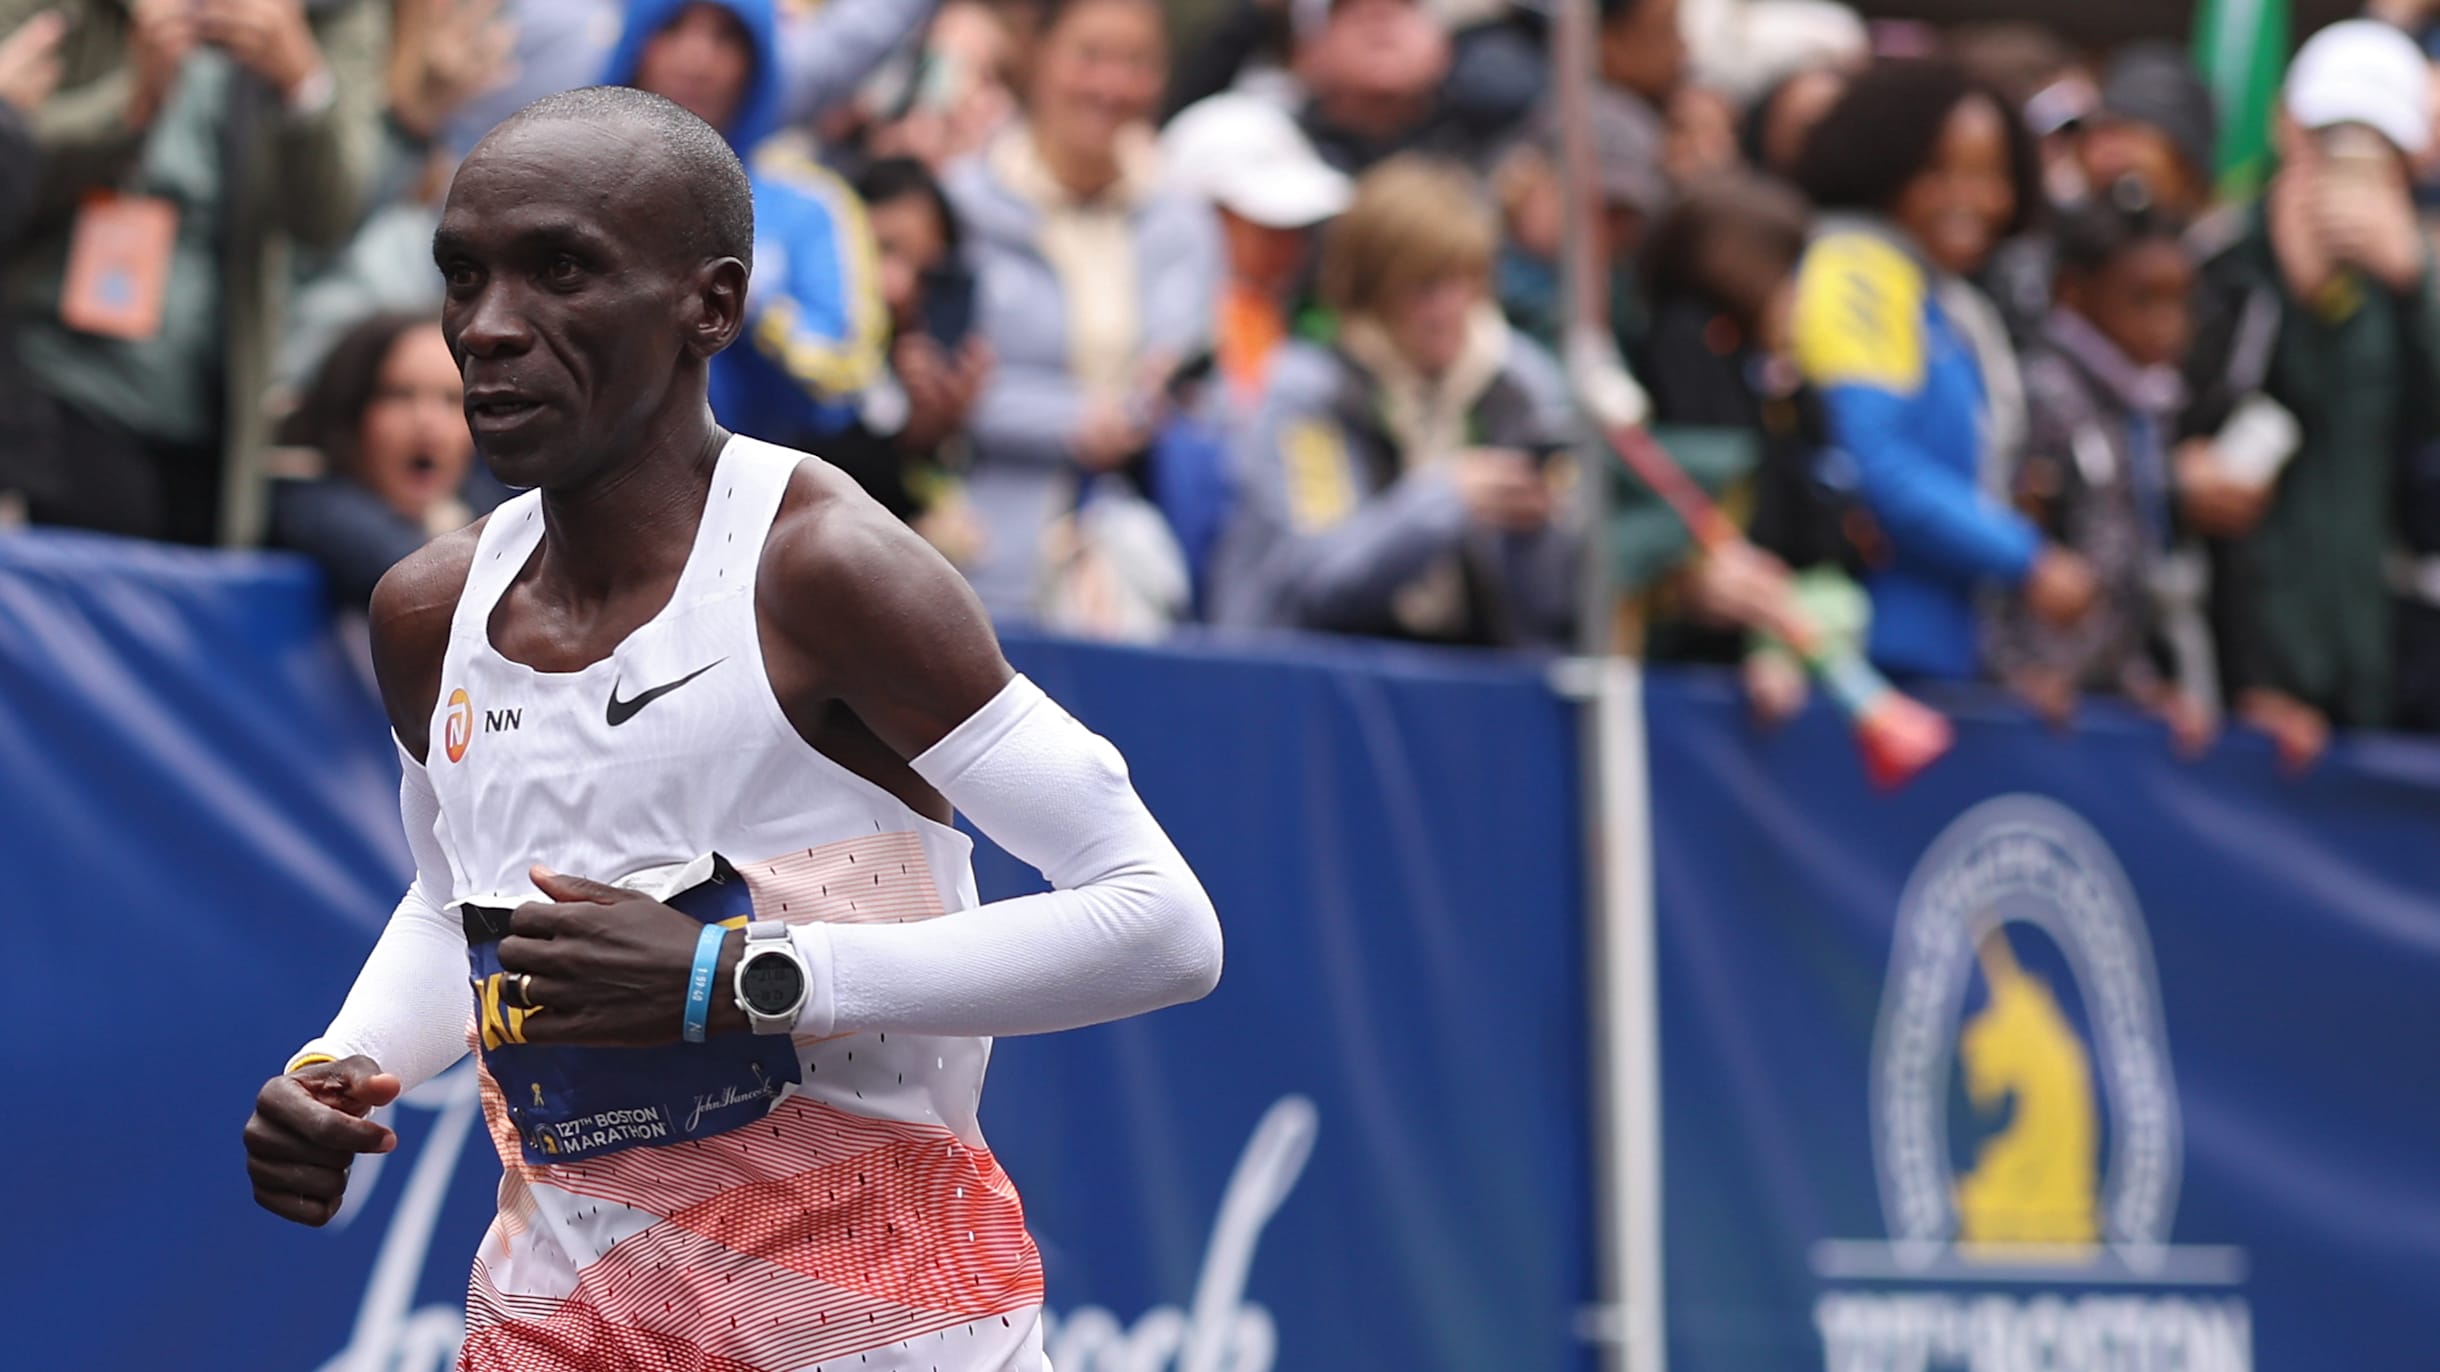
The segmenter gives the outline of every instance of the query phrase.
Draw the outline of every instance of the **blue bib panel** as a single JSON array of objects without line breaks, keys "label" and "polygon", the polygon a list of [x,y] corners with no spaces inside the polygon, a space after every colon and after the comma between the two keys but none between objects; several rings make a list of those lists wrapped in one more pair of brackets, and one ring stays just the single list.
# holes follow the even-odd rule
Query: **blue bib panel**
[{"label": "blue bib panel", "polygon": [[[540,1045],[524,1042],[524,1012],[503,1004],[502,985],[512,979],[498,963],[498,943],[508,932],[509,908],[461,906],[484,1065],[501,1089],[527,1161],[539,1165],[579,1161],[637,1146],[655,1146],[709,1137],[753,1122],[763,1116],[786,1088],[802,1080],[794,1041],[787,1035],[732,1034],[650,1047]],[[726,860],[714,854],[708,878],[671,896],[665,903],[705,923],[740,927],[753,916],[750,891]]]}]

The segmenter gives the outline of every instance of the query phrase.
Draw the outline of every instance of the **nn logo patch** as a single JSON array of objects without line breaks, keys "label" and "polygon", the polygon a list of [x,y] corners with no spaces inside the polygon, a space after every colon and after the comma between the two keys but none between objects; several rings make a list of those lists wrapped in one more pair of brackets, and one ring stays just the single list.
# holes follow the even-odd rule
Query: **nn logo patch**
[{"label": "nn logo patch", "polygon": [[463,688],[456,688],[449,694],[444,722],[443,742],[446,757],[453,764],[462,761],[471,742],[474,720],[474,709],[467,691]]}]

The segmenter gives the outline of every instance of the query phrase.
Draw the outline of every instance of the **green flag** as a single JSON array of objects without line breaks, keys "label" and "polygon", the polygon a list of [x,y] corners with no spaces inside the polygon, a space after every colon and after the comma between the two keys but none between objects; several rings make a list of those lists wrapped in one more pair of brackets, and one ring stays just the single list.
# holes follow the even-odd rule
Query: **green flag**
[{"label": "green flag", "polygon": [[2273,160],[2272,123],[2290,47],[2291,18],[2289,0],[2202,0],[2195,28],[2195,61],[2214,93],[2220,123],[2216,172],[2223,197],[2247,198],[2261,187]]}]

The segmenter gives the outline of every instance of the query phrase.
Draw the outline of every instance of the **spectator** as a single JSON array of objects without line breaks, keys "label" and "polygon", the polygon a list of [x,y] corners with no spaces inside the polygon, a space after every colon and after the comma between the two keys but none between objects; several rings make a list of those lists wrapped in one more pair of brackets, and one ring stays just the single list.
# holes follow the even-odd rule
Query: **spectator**
[{"label": "spectator", "polygon": [[1807,378],[1822,391],[1838,443],[1857,462],[1863,498],[1891,543],[1891,560],[1870,572],[1872,658],[1888,670],[1958,680],[1978,673],[1976,599],[1986,587],[2019,593],[2045,622],[2071,623],[2089,609],[2096,590],[2090,569],[2076,553],[2050,544],[2000,497],[2023,417],[2010,411],[2015,365],[1994,310],[1964,282],[2040,205],[2030,141],[2005,104],[1950,64],[1898,59],[1866,71],[1813,131],[1800,166],[1800,180],[1817,205],[1830,212],[1801,269],[1795,324],[1796,351]]},{"label": "spectator", "polygon": [[[2080,202],[2091,188],[2120,189],[2130,184],[2173,219],[2191,224],[2210,207],[2216,116],[2211,92],[2181,50],[2164,43],[2136,43],[2112,55],[2094,106],[2080,113],[2057,138],[2069,170],[2053,177],[2053,203],[2062,207]],[[2046,234],[2034,231],[2005,244],[1985,276],[1986,287],[2007,316],[2013,334],[2023,342],[2039,343],[2053,307],[2054,250]]]},{"label": "spectator", "polygon": [[2075,150],[2076,135],[2097,101],[2092,79],[2067,41],[2039,21],[2003,19],[1961,26],[1947,34],[1942,49],[1972,81],[1996,96],[2033,137],[2046,198],[2054,203],[2073,203],[2083,198],[2085,188]]},{"label": "spectator", "polygon": [[[848,99],[873,71],[932,16],[936,0],[831,0],[819,7],[783,6],[760,51],[773,56],[767,75],[775,102],[772,112],[775,125],[806,125]],[[510,0],[515,41],[511,80],[462,110],[450,123],[443,145],[459,157],[501,120],[539,97],[593,83],[612,61],[623,32],[632,31],[635,8],[661,11],[661,0]]]},{"label": "spectator", "polygon": [[461,375],[437,324],[429,316],[382,314],[356,324],[336,343],[283,434],[285,441],[318,450],[325,470],[321,479],[278,481],[272,492],[269,542],[307,554],[322,564],[334,601],[361,610],[385,571],[431,538],[465,525],[474,515],[461,494],[472,468],[472,438],[465,422]]},{"label": "spectator", "polygon": [[[35,124],[44,164],[32,218],[5,265],[20,365],[0,386],[0,447],[13,447],[43,472],[35,519],[197,542],[252,539],[263,514],[257,467],[268,427],[263,403],[278,333],[284,245],[333,248],[352,232],[366,208],[377,161],[382,8],[365,0],[144,0],[130,9],[109,0],[78,0],[61,8],[71,21],[60,86]],[[41,5],[34,0],[0,0],[0,31],[13,30]]]},{"label": "spectator", "polygon": [[1210,564],[1231,503],[1227,452],[1232,435],[1252,417],[1267,390],[1273,364],[1290,336],[1316,334],[1328,326],[1310,302],[1310,252],[1315,229],[1344,210],[1353,191],[1346,176],[1322,162],[1286,109],[1260,97],[1233,92],[1215,96],[1182,113],[1165,132],[1163,156],[1178,182],[1214,205],[1222,227],[1226,257],[1208,366],[1192,361],[1178,376],[1176,411],[1156,436],[1150,460],[1152,493],[1181,548],[1197,592],[1197,607],[1208,609]]},{"label": "spectator", "polygon": [[2207,211],[2212,199],[2212,162],[2218,122],[2211,92],[2182,50],[2165,42],[2142,42],[2121,49],[2113,55],[2103,75],[2098,110],[2086,120],[2075,145],[2086,185],[2109,189],[2132,179],[2172,218],[2189,222]]},{"label": "spectator", "polygon": [[[1857,11],[1838,0],[1745,0],[1731,9],[1704,7],[1689,38],[1695,70],[1746,110],[1762,103],[1767,93],[1810,71],[1850,75],[1869,61],[1873,37]],[[1791,157],[1800,138],[1788,145]]]},{"label": "spectator", "polygon": [[1683,32],[1680,0],[1600,0],[1596,58],[1601,83],[1624,96],[1633,115],[1650,121],[1661,131],[1662,163],[1673,183],[1681,183],[1734,166],[1738,159],[1735,110],[1717,93],[1689,82],[1689,48]]},{"label": "spectator", "polygon": [[635,5],[604,77],[608,84],[630,85],[672,100],[719,130],[748,166],[754,193],[756,260],[747,306],[746,336],[713,362],[711,397],[721,423],[738,432],[794,447],[813,447],[851,423],[857,396],[881,375],[887,324],[874,272],[871,233],[861,205],[844,182],[818,164],[802,135],[763,142],[776,126],[781,96],[771,0],[651,0]]},{"label": "spectator", "polygon": [[1799,69],[1764,90],[1747,109],[1740,126],[1740,151],[1752,167],[1783,179],[1794,179],[1801,154],[1812,129],[1845,94],[1850,75],[1836,66]]},{"label": "spectator", "polygon": [[1226,268],[1217,303],[1214,343],[1217,369],[1234,404],[1249,409],[1263,393],[1274,355],[1291,334],[1297,293],[1305,281],[1313,230],[1345,209],[1352,190],[1345,176],[1322,162],[1289,115],[1262,98],[1232,93],[1215,96],[1183,112],[1164,133],[1162,157],[1179,184],[1214,205],[1222,230]]},{"label": "spectator", "polygon": [[909,156],[936,172],[983,148],[1014,116],[1015,100],[1010,86],[1014,42],[1002,11],[979,0],[954,0],[943,6],[926,33],[922,50],[909,76],[885,93],[868,89],[868,99],[853,111],[849,126],[830,141],[833,164],[861,156],[872,159]]},{"label": "spectator", "polygon": [[874,161],[859,177],[855,189],[866,206],[879,251],[878,275],[891,329],[889,373],[866,393],[853,424],[824,441],[820,453],[962,567],[980,552],[980,534],[965,496],[962,477],[966,425],[992,367],[991,350],[971,329],[976,286],[963,261],[960,228],[942,190],[923,164],[907,157]]},{"label": "spectator", "polygon": [[1222,254],[1209,207],[1164,182],[1147,120],[1157,107],[1164,64],[1161,14],[1153,0],[1063,0],[1046,14],[1035,43],[1023,118],[946,178],[952,201],[971,239],[980,283],[978,325],[998,364],[971,421],[974,455],[970,490],[988,539],[970,575],[987,608],[1002,616],[1044,617],[1076,561],[1075,539],[1045,540],[1048,529],[1081,507],[1104,503],[1128,534],[1115,536],[1100,592],[1133,634],[1184,609],[1186,574],[1174,548],[1158,548],[1157,517],[1131,498],[1175,369],[1207,346]]},{"label": "spectator", "polygon": [[[6,255],[32,206],[39,167],[39,154],[29,120],[56,87],[60,67],[57,49],[67,26],[63,15],[48,10],[24,21],[12,32],[0,36],[0,255]],[[48,496],[37,484],[47,476],[5,439],[6,426],[0,423],[0,531],[25,522],[29,496]],[[0,378],[15,374],[14,346],[7,330],[0,327]],[[7,384],[0,381],[0,397],[6,396]]]},{"label": "spectator", "polygon": [[2021,603],[2004,607],[1994,627],[1990,656],[1999,675],[2044,719],[2063,725],[2073,713],[2076,692],[2096,689],[2126,696],[2162,714],[2189,748],[2206,738],[2210,709],[2155,662],[2155,585],[2173,537],[2167,440],[2183,390],[2178,371],[2190,339],[2193,273],[2177,218],[2151,205],[2144,183],[2130,179],[2066,215],[2058,231],[2057,305],[2024,368],[2031,423],[2028,444],[2014,483],[2019,506],[2049,535],[2083,556],[2100,584],[2094,611],[2070,626],[2042,623]]},{"label": "spectator", "polygon": [[[1551,17],[1545,0],[1483,0],[1472,15],[1446,19],[1452,25],[1452,61],[1443,96],[1444,103],[1468,125],[1488,129],[1512,128],[1523,124],[1547,99],[1552,83],[1548,43]],[[1452,8],[1463,10],[1469,6],[1442,4],[1444,19]]]},{"label": "spectator", "polygon": [[[1693,558],[1671,585],[1689,613],[1681,622],[1662,621],[1649,645],[1653,656],[1742,663],[1749,695],[1765,721],[1785,720],[1801,706],[1808,692],[1804,669],[1791,652],[1759,631],[1753,611],[1777,614],[1790,595],[1816,625],[1850,643],[1860,642],[1869,610],[1856,578],[1877,546],[1870,519],[1856,505],[1852,465],[1832,443],[1820,398],[1804,383],[1791,354],[1790,317],[1810,213],[1799,194],[1775,181],[1734,173],[1698,183],[1656,226],[1645,264],[1654,323],[1634,361],[1650,399],[1654,424],[1691,476],[1724,495],[1723,508],[1744,510],[1751,552]],[[1707,444],[1728,457],[1710,471],[1698,455]],[[1773,586],[1780,568],[1794,571],[1793,582]],[[1684,542],[1670,527],[1671,548]]]},{"label": "spectator", "polygon": [[[2330,725],[2383,728],[2395,720],[2393,617],[2384,568],[2398,525],[2399,458],[2417,441],[2434,436],[2434,396],[2440,389],[2440,295],[2408,190],[2407,161],[2429,141],[2428,67],[2410,39],[2383,24],[2351,20],[2320,31],[2298,52],[2286,79],[2279,129],[2280,169],[2235,243],[2206,264],[2196,374],[2207,384],[2185,427],[2211,439],[2202,458],[2270,493],[2259,524],[2227,548],[2215,586],[2223,675],[2240,715],[2271,732],[2292,764],[2317,755]],[[2244,432],[2277,432],[2264,415],[2285,416],[2286,437],[2258,443]]]},{"label": "spectator", "polygon": [[1173,119],[1183,110],[1221,93],[1245,90],[1253,71],[1270,73],[1275,93],[1294,100],[1294,79],[1287,75],[1296,36],[1293,0],[1232,0],[1191,42],[1181,44],[1168,85],[1164,119]]},{"label": "spectator", "polygon": [[1488,155],[1492,138],[1466,126],[1441,98],[1452,62],[1449,35],[1416,0],[1302,0],[1297,6],[1299,39],[1294,67],[1308,95],[1299,119],[1322,160],[1352,176],[1400,152],[1430,152],[1478,164]]},{"label": "spectator", "polygon": [[336,256],[303,266],[274,374],[284,395],[292,395],[308,382],[336,337],[360,320],[379,312],[438,313],[442,281],[430,262],[430,246],[455,158],[437,142],[444,126],[461,107],[507,79],[514,34],[491,0],[392,0],[382,172],[376,182],[376,208]]},{"label": "spectator", "polygon": [[1324,247],[1322,297],[1341,319],[1336,348],[1292,343],[1275,365],[1270,396],[1236,452],[1238,497],[1214,572],[1215,619],[1236,627],[1287,627],[1455,643],[1549,645],[1564,642],[1572,612],[1574,539],[1561,522],[1546,460],[1566,447],[1573,426],[1566,390],[1551,358],[1504,323],[1489,293],[1498,235],[1495,217],[1466,172],[1418,158],[1400,158],[1367,173]]},{"label": "spectator", "polygon": [[[1639,347],[1647,322],[1634,262],[1650,225],[1668,205],[1670,189],[1663,167],[1660,130],[1629,94],[1602,87],[1592,92],[1590,125],[1600,209],[1596,222],[1609,271],[1609,319],[1624,352]],[[1561,158],[1558,123],[1554,112],[1543,115],[1532,137],[1520,141],[1502,161],[1496,179],[1506,232],[1496,271],[1497,297],[1510,322],[1546,348],[1556,348],[1566,323],[1560,261],[1566,206],[1559,169]]]}]

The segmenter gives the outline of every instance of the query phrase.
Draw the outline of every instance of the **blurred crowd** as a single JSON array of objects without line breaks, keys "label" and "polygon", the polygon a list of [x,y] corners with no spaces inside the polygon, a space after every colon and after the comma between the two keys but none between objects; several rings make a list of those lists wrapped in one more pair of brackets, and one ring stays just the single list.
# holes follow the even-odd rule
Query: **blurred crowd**
[{"label": "blurred crowd", "polygon": [[[1735,664],[1766,719],[1802,704],[1806,675],[1773,630],[1795,611],[1902,682],[1998,681],[2055,723],[2093,693],[2129,698],[2198,749],[2231,720],[2267,731],[2301,765],[2339,728],[2440,729],[2440,281],[2434,274],[2435,73],[2425,5],[2399,0],[2316,33],[2287,62],[2262,128],[2235,128],[2181,48],[2161,41],[2087,53],[2030,24],[1937,33],[1815,0],[1599,0],[1587,142],[1566,151],[1540,0],[1229,0],[1190,12],[1145,0],[0,0],[0,520],[306,551],[353,603],[403,554],[505,496],[474,458],[429,245],[454,166],[501,116],[557,89],[623,83],[663,95],[720,129],[751,171],[758,228],[747,337],[715,363],[714,408],[730,429],[822,454],[941,549],[1001,617],[1104,638],[1152,639],[1187,624],[1537,649],[1581,641],[1588,557],[1620,593],[1602,626],[1647,655]],[[1699,544],[1655,493],[1605,463],[1579,466],[1583,343],[1594,334],[1628,364],[1649,433],[1736,526]],[[1561,263],[1572,236],[1595,268],[1575,290]]]}]

